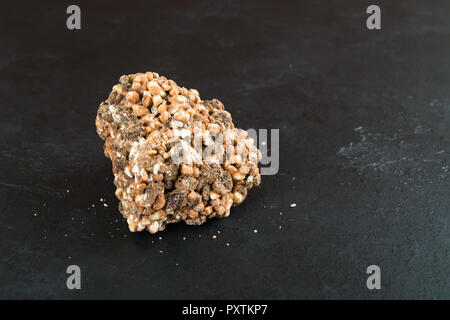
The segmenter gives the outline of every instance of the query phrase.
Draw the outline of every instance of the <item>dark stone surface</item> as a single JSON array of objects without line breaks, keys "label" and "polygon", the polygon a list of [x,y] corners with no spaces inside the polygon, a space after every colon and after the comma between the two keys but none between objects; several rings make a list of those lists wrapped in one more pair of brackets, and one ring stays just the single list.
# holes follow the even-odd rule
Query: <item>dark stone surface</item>
[{"label": "dark stone surface", "polygon": [[[82,31],[68,31],[65,26],[67,1],[44,4],[13,1],[3,5],[0,15],[0,95],[1,99],[0,140],[0,298],[202,298],[450,298],[449,263],[450,161],[450,44],[449,1],[376,1],[382,8],[382,31],[368,31],[365,26],[367,1],[303,1],[299,2],[187,1],[136,1],[99,5],[77,0],[82,9]],[[118,212],[109,160],[104,157],[94,124],[97,108],[121,75],[150,70],[161,73],[183,85],[198,89],[204,99],[218,98],[226,105],[238,126],[245,128],[280,128],[280,172],[275,176],[264,176],[261,188],[252,191],[244,204],[233,209],[229,219],[214,220],[200,227],[173,225],[157,235],[129,233]],[[82,291],[67,291],[65,270],[72,263],[82,267]],[[376,292],[366,289],[366,268],[375,263],[382,269],[382,289]],[[100,198],[104,198],[109,207],[103,207]]]}]

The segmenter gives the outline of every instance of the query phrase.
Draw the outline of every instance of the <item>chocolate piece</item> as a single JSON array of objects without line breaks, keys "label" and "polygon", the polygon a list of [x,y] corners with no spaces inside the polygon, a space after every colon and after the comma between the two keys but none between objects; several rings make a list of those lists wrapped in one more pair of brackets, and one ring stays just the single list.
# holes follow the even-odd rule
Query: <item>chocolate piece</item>
[{"label": "chocolate piece", "polygon": [[260,174],[257,166],[261,156],[254,144],[245,131],[235,128],[230,115],[219,100],[215,99],[207,101],[201,100],[199,94],[196,90],[179,87],[175,82],[155,73],[148,72],[122,76],[113,89],[106,101],[102,102],[97,114],[96,125],[99,136],[105,141],[104,153],[112,162],[117,197],[120,201],[119,210],[127,220],[130,231],[141,231],[146,229],[152,233],[164,230],[166,224],[183,220],[187,224],[198,225],[213,217],[225,217],[229,215],[231,206],[241,203],[247,195],[247,190],[260,184]]}]

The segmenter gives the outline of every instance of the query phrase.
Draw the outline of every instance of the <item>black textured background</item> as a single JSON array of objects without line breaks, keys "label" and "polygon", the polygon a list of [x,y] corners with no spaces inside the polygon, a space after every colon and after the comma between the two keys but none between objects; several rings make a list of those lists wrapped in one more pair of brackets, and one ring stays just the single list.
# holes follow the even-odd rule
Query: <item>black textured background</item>
[{"label": "black textured background", "polygon": [[[450,298],[449,214],[450,210],[450,100],[450,3],[446,1],[375,1],[382,8],[382,31],[366,30],[366,7],[374,1],[132,1],[75,1],[82,9],[82,31],[68,31],[65,26],[67,1],[50,3],[14,1],[3,3],[0,12],[0,201],[0,298],[286,298]],[[244,204],[233,209],[229,219],[213,220],[202,226],[172,225],[157,235],[129,233],[118,212],[109,160],[105,158],[94,124],[97,108],[121,75],[149,70],[158,72],[184,86],[198,89],[203,98],[220,98],[240,128],[280,128],[280,170],[276,176],[264,176],[262,186],[250,192]],[[366,268],[373,263],[382,267],[382,290],[370,292],[366,287]],[[82,290],[67,291],[65,270],[70,263],[82,267]],[[104,207],[99,198],[104,198],[109,207]]]}]

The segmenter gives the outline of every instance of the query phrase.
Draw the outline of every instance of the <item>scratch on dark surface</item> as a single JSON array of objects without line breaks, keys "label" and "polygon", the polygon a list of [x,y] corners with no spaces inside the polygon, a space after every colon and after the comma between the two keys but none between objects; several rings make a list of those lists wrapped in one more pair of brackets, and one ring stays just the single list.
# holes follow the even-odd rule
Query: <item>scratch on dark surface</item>
[{"label": "scratch on dark surface", "polygon": [[[348,162],[344,163],[344,167],[352,167],[356,169],[361,173],[368,171],[375,171],[389,173],[398,176],[404,176],[411,172],[418,172],[423,170],[427,166],[431,170],[435,171],[437,176],[443,178],[447,177],[448,168],[447,163],[448,156],[444,150],[433,150],[433,146],[428,146],[429,150],[427,153],[422,150],[418,151],[421,145],[412,138],[410,133],[405,130],[400,130],[391,134],[387,133],[373,132],[368,128],[361,126],[353,129],[361,139],[357,142],[352,142],[338,150],[336,154],[346,158]],[[421,135],[424,131],[414,130],[414,136]]]},{"label": "scratch on dark surface", "polygon": [[52,188],[45,186],[32,186],[16,184],[0,181],[0,185],[2,185],[9,188],[16,189],[32,193],[50,196],[58,198],[63,198],[65,194],[65,190]]}]

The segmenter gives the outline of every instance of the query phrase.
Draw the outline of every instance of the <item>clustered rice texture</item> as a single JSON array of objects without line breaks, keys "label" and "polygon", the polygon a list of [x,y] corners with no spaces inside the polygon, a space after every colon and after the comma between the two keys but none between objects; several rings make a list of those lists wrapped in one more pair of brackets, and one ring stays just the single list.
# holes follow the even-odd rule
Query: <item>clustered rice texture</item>
[{"label": "clustered rice texture", "polygon": [[[231,207],[243,202],[247,195],[247,190],[260,184],[260,174],[257,166],[262,156],[245,130],[235,129],[231,116],[224,108],[223,104],[217,100],[201,100],[197,90],[180,87],[174,81],[150,72],[121,76],[119,84],[115,85],[106,101],[102,102],[98,110],[96,121],[97,132],[104,141],[104,153],[112,162],[117,197],[120,201],[119,210],[127,221],[131,231],[141,231],[145,229],[152,233],[164,230],[167,223],[183,221],[190,225],[199,225],[205,222],[208,218],[229,216]],[[216,150],[205,159],[202,152],[198,153],[198,140],[203,149],[212,145],[217,134],[224,134],[223,147]],[[230,156],[223,152],[228,142],[234,144],[236,152]],[[201,138],[186,142],[186,138],[195,134]]]}]

